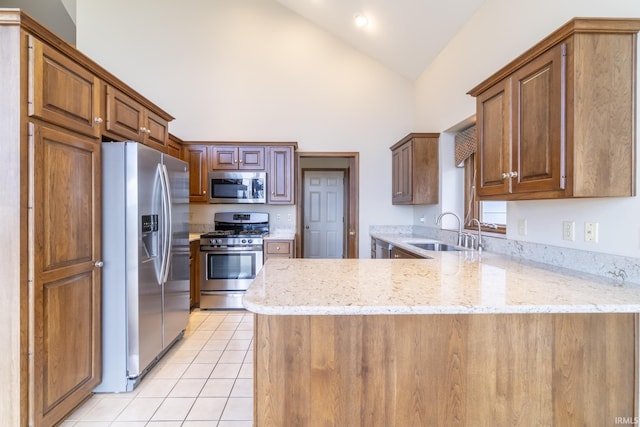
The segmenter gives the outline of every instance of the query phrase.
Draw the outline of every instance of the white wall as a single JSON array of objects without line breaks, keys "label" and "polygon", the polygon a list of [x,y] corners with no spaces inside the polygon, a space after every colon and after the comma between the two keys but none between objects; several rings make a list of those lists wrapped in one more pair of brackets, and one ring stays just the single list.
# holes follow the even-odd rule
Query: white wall
[{"label": "white wall", "polygon": [[[573,17],[640,17],[640,2],[627,0],[610,0],[606,2],[599,0],[542,0],[534,2],[519,0],[487,0],[430,67],[425,70],[416,83],[415,98],[416,108],[415,129],[434,131],[447,129],[475,113],[475,99],[465,93]],[[507,238],[640,258],[640,197],[610,199],[529,201],[508,203]],[[586,221],[599,223],[599,243],[584,243],[584,225]],[[563,241],[561,232],[563,219],[576,221],[576,241]],[[528,232],[526,236],[517,235],[518,219],[527,219]],[[459,192],[459,181],[444,182],[444,191]],[[453,157],[440,163],[448,170],[454,170]]]},{"label": "white wall", "polygon": [[[298,141],[300,151],[360,152],[360,254],[366,257],[369,253],[368,228],[370,224],[408,224],[412,222],[412,208],[391,206],[391,163],[389,147],[413,129],[413,84],[349,47],[272,0],[185,0],[178,2],[167,0],[77,0],[77,47],[176,118],[170,126],[171,132],[184,140]],[[198,208],[198,217],[208,217],[207,213]]]},{"label": "white wall", "polygon": [[[171,0],[77,0],[77,45],[81,50],[177,118],[171,125],[171,132],[186,140],[215,140],[298,141],[300,151],[360,151],[360,255],[367,257],[369,224],[418,224],[423,215],[427,226],[441,210],[462,206],[460,170],[454,170],[451,146],[441,146],[442,189],[440,206],[391,206],[391,165],[389,147],[410,131],[443,132],[475,114],[475,101],[466,92],[574,16],[595,16],[640,17],[640,2],[627,0],[575,0],[526,2],[522,0],[488,0],[413,85],[271,0],[183,0],[178,6]],[[636,257],[640,257],[640,198],[517,202],[508,203],[508,238]],[[586,220],[600,223],[600,243],[583,243],[583,224]],[[576,242],[561,241],[561,221],[576,220]],[[517,220],[527,218],[528,235],[517,236]],[[210,206],[195,210],[197,218],[210,218]],[[451,144],[445,134],[440,144]]]}]

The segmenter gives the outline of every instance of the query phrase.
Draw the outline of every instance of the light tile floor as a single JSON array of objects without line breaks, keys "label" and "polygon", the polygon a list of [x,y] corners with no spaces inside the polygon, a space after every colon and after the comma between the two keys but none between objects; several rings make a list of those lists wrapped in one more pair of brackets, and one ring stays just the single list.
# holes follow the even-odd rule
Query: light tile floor
[{"label": "light tile floor", "polygon": [[191,312],[189,324],[183,339],[174,346],[143,379],[135,390],[128,393],[106,394],[95,394],[74,412],[62,423],[61,427],[250,427],[253,423],[253,314],[243,311],[196,311]]}]

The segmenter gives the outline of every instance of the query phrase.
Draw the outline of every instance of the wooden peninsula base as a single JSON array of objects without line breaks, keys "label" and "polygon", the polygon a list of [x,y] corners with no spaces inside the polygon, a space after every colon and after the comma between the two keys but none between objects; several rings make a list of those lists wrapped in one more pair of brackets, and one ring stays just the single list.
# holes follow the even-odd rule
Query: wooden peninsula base
[{"label": "wooden peninsula base", "polygon": [[255,315],[255,426],[448,426],[614,426],[622,421],[637,420],[637,338],[638,315],[625,313],[553,314],[519,314],[333,315]]}]

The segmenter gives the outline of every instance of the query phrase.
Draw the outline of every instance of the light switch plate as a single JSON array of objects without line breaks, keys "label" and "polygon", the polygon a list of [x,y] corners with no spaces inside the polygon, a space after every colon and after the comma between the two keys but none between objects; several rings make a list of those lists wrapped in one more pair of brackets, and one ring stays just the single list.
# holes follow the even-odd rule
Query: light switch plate
[{"label": "light switch plate", "polygon": [[588,242],[592,242],[597,243],[598,241],[598,223],[587,222],[586,224],[585,222],[585,241]]},{"label": "light switch plate", "polygon": [[518,222],[518,234],[522,236],[528,235],[527,234],[527,220],[525,219],[519,219]]}]

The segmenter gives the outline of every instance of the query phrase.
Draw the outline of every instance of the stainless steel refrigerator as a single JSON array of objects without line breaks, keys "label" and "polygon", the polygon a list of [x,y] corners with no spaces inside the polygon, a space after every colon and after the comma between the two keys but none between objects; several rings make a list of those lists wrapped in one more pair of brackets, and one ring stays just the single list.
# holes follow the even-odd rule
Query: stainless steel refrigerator
[{"label": "stainless steel refrigerator", "polygon": [[189,221],[188,164],[136,142],[104,142],[102,146],[103,186],[103,314],[103,380],[94,392],[123,392],[133,390],[144,375],[174,342],[181,338],[187,325],[189,316]]}]

